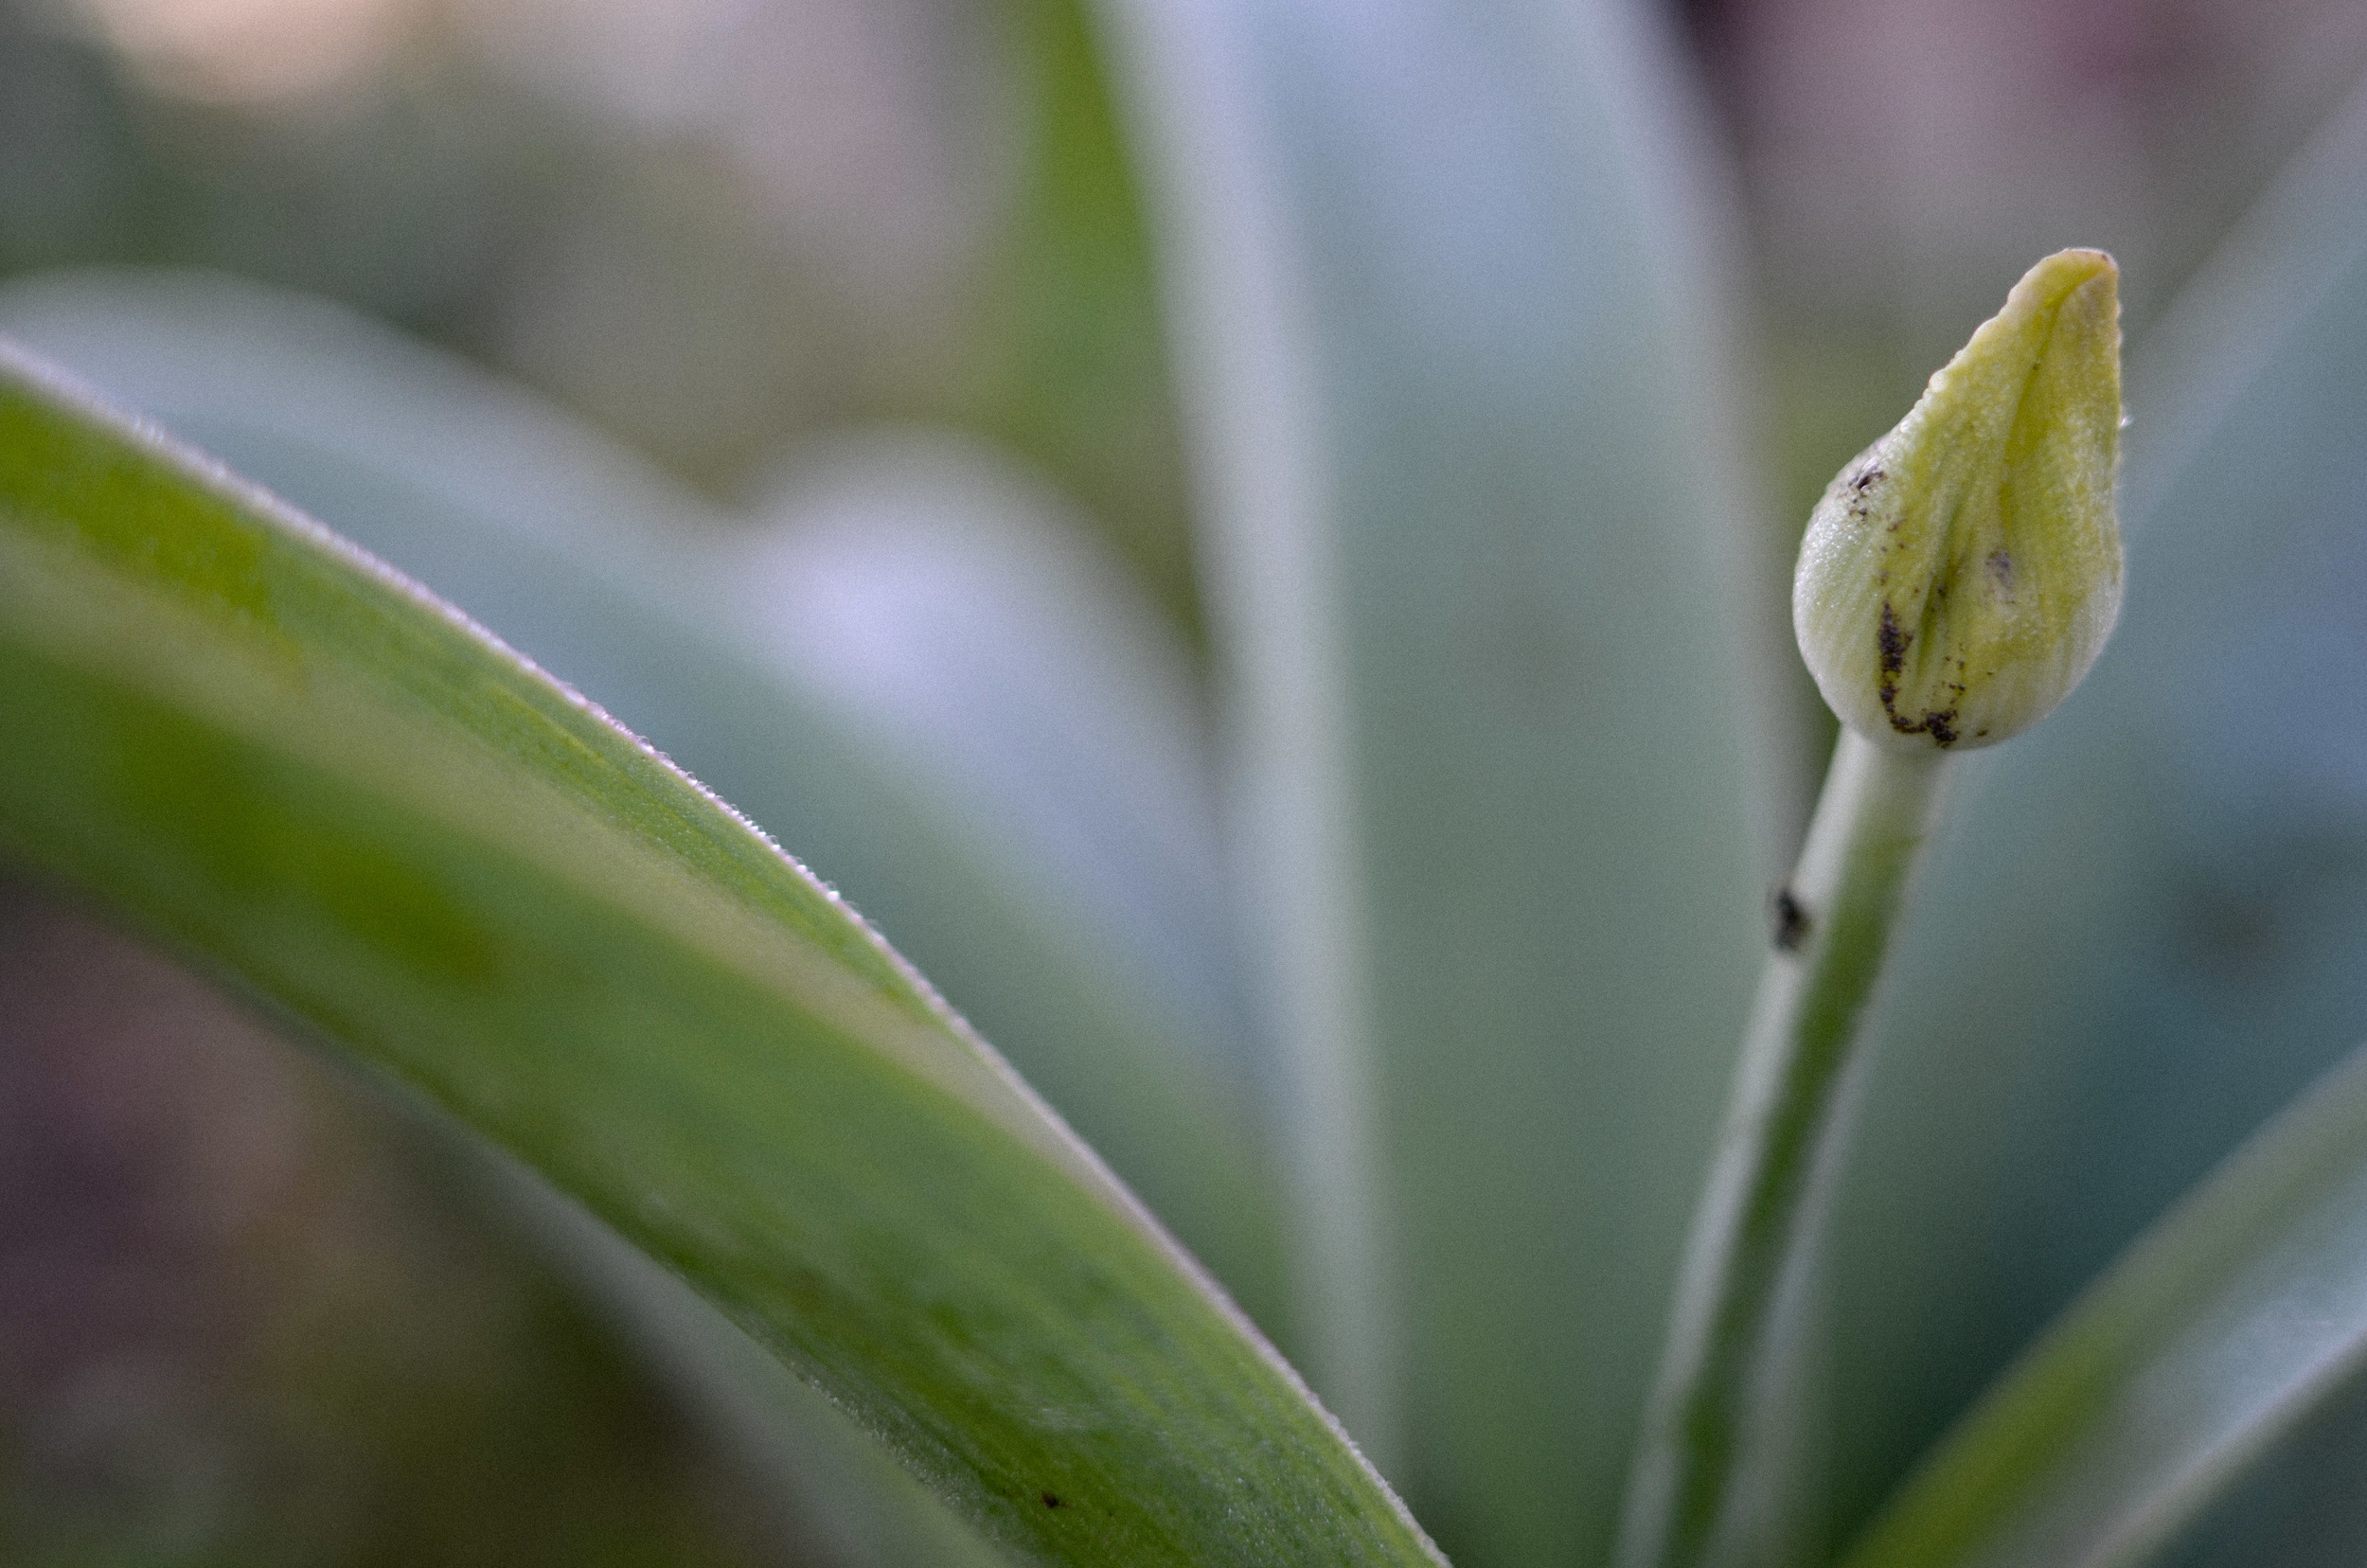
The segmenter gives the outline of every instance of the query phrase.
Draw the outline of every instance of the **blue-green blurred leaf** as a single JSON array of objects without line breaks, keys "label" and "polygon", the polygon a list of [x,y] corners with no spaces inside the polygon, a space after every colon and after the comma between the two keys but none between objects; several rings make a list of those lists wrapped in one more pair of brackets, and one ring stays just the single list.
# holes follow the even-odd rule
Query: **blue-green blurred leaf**
[{"label": "blue-green blurred leaf", "polygon": [[1778,730],[1766,640],[1780,595],[1751,587],[1719,234],[1708,218],[1682,87],[1644,8],[1620,3],[1118,4],[1104,7],[1142,132],[1207,513],[1212,626],[1237,698],[1244,844],[1274,1016],[1300,1072],[1293,1121],[1309,1317],[1300,1340],[1316,1381],[1460,1563],[1586,1561],[1607,1551],[1637,1414],[1757,958],[1764,866],[1748,822],[1753,747]]},{"label": "blue-green blurred leaf", "polygon": [[2242,1476],[2266,1449],[2327,1402],[2367,1361],[2367,1054],[2360,1054],[2262,1132],[2154,1227],[2062,1317],[1969,1414],[1846,1557],[1844,1568],[2126,1568],[2147,1559]]},{"label": "blue-green blurred leaf", "polygon": [[2357,1561],[2358,1541],[2367,1538],[2367,1488],[2360,1486],[2358,1454],[2367,1451],[2367,1376],[2355,1366],[2342,1385],[2325,1397],[2294,1430],[2277,1439],[2223,1489],[2172,1548],[2154,1559],[2158,1568],[2247,1568],[2265,1561],[2282,1568],[2346,1568]]}]

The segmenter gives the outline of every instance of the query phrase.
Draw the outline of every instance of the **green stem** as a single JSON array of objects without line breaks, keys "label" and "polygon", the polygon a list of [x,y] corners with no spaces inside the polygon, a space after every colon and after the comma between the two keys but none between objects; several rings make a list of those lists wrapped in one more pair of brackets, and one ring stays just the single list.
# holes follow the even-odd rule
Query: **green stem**
[{"label": "green stem", "polygon": [[1813,1180],[1837,1136],[1837,1094],[1855,1053],[1860,1015],[1876,982],[1944,790],[1947,753],[1883,749],[1844,728],[1793,881],[1779,900],[1776,949],[1762,981],[1713,1172],[1694,1224],[1668,1343],[1633,1470],[1618,1559],[1621,1568],[1682,1568],[1750,1561],[1764,1550],[1750,1507],[1737,1504],[1748,1438],[1771,1394],[1783,1348],[1770,1332],[1809,1242],[1805,1219]]}]

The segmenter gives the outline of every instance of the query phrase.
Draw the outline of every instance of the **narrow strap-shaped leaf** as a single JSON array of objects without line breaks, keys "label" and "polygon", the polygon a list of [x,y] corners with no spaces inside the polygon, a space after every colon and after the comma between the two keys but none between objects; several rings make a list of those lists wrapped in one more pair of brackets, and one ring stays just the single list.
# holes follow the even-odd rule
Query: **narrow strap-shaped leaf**
[{"label": "narrow strap-shaped leaf", "polygon": [[[783,843],[921,969],[1270,1332],[1281,1315],[1276,1203],[1259,1140],[1230,980],[1221,892],[1194,858],[1195,801],[1136,789],[1072,694],[1025,731],[998,720],[1047,706],[1037,669],[1011,669],[1012,596],[979,592],[962,616],[936,615],[936,666],[902,646],[920,612],[899,610],[892,585],[944,564],[888,465],[843,455],[796,519],[779,534],[703,506],[629,454],[525,392],[325,302],[214,276],[110,269],[52,276],[0,287],[0,330],[205,449],[481,620],[551,673],[578,687]],[[1117,681],[1127,632],[1071,593],[1059,604],[1073,663],[1089,666],[1155,743],[1156,697]],[[1100,852],[1146,819],[1184,844],[1167,856],[1069,853],[1011,829],[1022,803]],[[960,724],[898,699],[882,668],[961,711]],[[864,512],[833,531],[861,535],[869,554],[815,538],[824,508]],[[964,495],[959,538],[978,554],[978,533],[997,497]],[[1012,766],[1009,754],[1032,741],[1060,790]],[[1042,549],[997,556],[1006,577],[1024,582]],[[1149,911],[1111,919],[1113,890]],[[951,472],[941,489],[956,491],[973,473]]]},{"label": "narrow strap-shaped leaf", "polygon": [[1312,1376],[1456,1556],[1477,1567],[1602,1559],[1763,938],[1750,807],[1780,711],[1772,657],[1746,658],[1746,628],[1783,600],[1743,581],[1749,508],[1723,359],[1720,234],[1700,193],[1682,87],[1647,8],[1622,0],[1404,0],[1353,9],[1304,0],[1105,0],[1143,132],[1204,492],[1215,640],[1239,680],[1240,836],[1265,923],[1253,949],[1295,1073],[1303,1344]]},{"label": "narrow strap-shaped leaf", "polygon": [[332,1044],[390,1071],[530,1165],[706,1294],[882,1438],[906,1464],[1007,1545],[1038,1560],[1077,1562],[1435,1561],[1419,1531],[1280,1363],[1103,1168],[881,943],[777,849],[654,754],[450,610],[335,538],[83,398],[12,351],[0,368],[0,845],[84,886],[243,982]]},{"label": "narrow strap-shaped leaf", "polygon": [[2254,1138],[2131,1248],[1973,1410],[1860,1541],[1845,1568],[2107,1568],[2145,1560],[2279,1435],[2292,1429],[2367,1360],[2367,1052],[2360,1052]]}]

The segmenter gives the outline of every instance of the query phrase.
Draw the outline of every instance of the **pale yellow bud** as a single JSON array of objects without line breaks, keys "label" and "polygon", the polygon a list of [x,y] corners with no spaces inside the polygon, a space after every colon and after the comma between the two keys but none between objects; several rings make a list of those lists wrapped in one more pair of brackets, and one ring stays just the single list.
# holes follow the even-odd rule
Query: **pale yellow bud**
[{"label": "pale yellow bud", "polygon": [[1931,381],[1909,415],[1837,476],[1810,519],[1795,576],[1792,612],[1803,654],[1827,702],[1849,727],[1886,746],[1956,748],[1988,745],[2023,730],[2053,710],[2091,667],[2116,621],[2122,591],[2122,556],[2112,494],[2121,419],[2117,268],[2105,253],[2069,249],[2040,260],[2012,290],[2004,306]]}]

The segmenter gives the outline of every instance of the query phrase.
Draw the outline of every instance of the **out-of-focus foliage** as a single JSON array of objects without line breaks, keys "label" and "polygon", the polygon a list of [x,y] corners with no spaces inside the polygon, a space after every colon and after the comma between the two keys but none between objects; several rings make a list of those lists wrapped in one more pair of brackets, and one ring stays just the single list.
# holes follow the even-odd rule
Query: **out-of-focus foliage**
[{"label": "out-of-focus foliage", "polygon": [[1139,206],[1078,1],[796,0],[748,6],[726,0],[11,0],[0,9],[0,273],[103,262],[213,267],[343,300],[519,377],[589,414],[714,493],[742,494],[800,435],[857,419],[943,419],[995,437],[1057,475],[1182,628],[1196,629],[1185,500]]},{"label": "out-of-focus foliage", "polygon": [[1723,343],[1726,238],[1687,164],[1693,105],[1681,94],[1596,90],[1601,81],[1674,86],[1664,38],[1619,7],[1398,5],[1386,25],[1316,4],[1112,7],[1164,212],[1173,313],[1208,478],[1209,598],[1233,684],[1244,876],[1261,916],[1252,953],[1294,1080],[1283,1138],[1295,1165],[1303,1344],[1311,1378],[1459,1561],[1591,1559],[1607,1548],[1626,1454],[1756,962],[1759,882],[1747,788],[1782,770],[1770,691],[1735,673],[1773,664],[1745,613],[1751,524]]},{"label": "out-of-focus foliage", "polygon": [[2037,1561],[2134,1565],[2154,1559],[2230,1488],[2230,1478],[2261,1465],[2262,1452],[2340,1413],[2367,1356],[2367,1056],[2355,1056],[2216,1169],[2080,1295],[1931,1454],[1846,1558],[1851,1568],[1967,1568]]},{"label": "out-of-focus foliage", "polygon": [[0,1324],[5,1324],[7,1416],[0,1453],[0,1540],[21,1563],[237,1561],[257,1564],[449,1562],[757,1565],[792,1524],[737,1452],[703,1436],[679,1399],[617,1354],[612,1329],[520,1242],[492,1194],[453,1173],[431,1136],[296,1054],[185,973],[13,879],[0,889],[0,1126],[6,1129],[7,1243],[0,1255]]},{"label": "out-of-focus foliage", "polygon": [[2132,346],[2270,180],[2341,101],[2367,64],[2367,15],[2340,0],[1681,0],[1743,175],[1738,187],[1753,238],[1769,395],[1762,405],[1786,498],[1775,526],[1794,530],[1838,467],[1898,417],[1930,374],[1995,307],[1998,289],[2038,256],[2073,242],[2105,248],[2120,261]]}]

